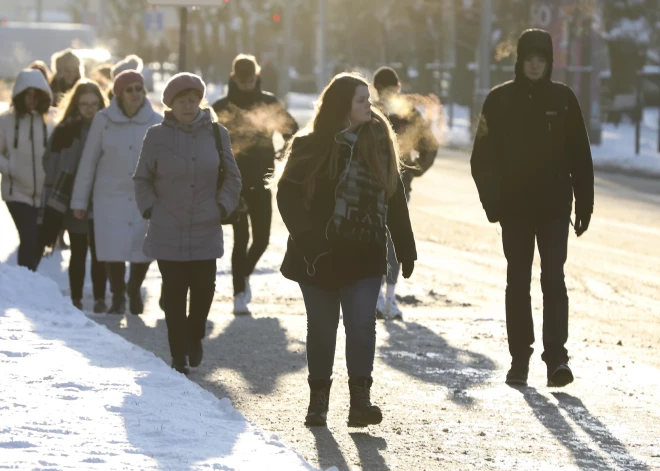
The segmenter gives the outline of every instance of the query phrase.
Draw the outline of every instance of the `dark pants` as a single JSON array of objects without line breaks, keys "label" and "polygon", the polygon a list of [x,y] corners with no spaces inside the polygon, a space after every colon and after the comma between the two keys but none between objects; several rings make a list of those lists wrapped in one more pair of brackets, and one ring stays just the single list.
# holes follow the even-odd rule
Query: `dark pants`
[{"label": "dark pants", "polygon": [[86,262],[88,247],[91,252],[91,274],[94,299],[104,299],[106,294],[107,274],[104,262],[99,262],[96,255],[96,251],[93,226],[93,222],[90,221],[90,228],[89,233],[75,233],[69,232],[70,246],[71,254],[69,266],[69,277],[71,296],[72,300],[78,300],[82,299],[84,282],[86,271]]},{"label": "dark pants", "polygon": [[19,237],[19,244],[17,262],[19,266],[25,267],[35,272],[40,258],[37,254],[37,217],[38,209],[25,203],[17,202],[7,202],[6,204],[17,230]]},{"label": "dark pants", "polygon": [[[174,359],[187,354],[189,342],[197,341],[203,339],[205,335],[207,318],[212,304],[215,292],[216,268],[216,260],[182,262],[157,260],[162,277],[162,288],[163,304],[168,332],[168,337],[171,354]],[[190,299],[189,314],[186,316],[186,306],[188,291],[190,291]]]},{"label": "dark pants", "polygon": [[149,269],[150,263],[130,263],[129,282],[125,283],[126,266],[126,262],[105,262],[106,271],[112,294],[121,296],[126,294],[127,290],[131,293],[139,293],[143,282]]},{"label": "dark pants", "polygon": [[544,352],[542,357],[548,366],[552,367],[568,361],[568,355],[565,346],[568,336],[568,299],[564,276],[564,267],[567,257],[569,218],[536,222],[525,220],[509,220],[501,223],[504,252],[508,263],[506,297],[506,316],[509,350],[513,359],[526,360],[533,353],[534,333],[530,291],[533,259],[536,239],[541,260],[541,284],[543,292],[543,336]]},{"label": "dark pants", "polygon": [[337,331],[341,306],[346,337],[346,359],[349,378],[371,376],[374,362],[376,339],[376,308],[382,277],[364,279],[336,290],[326,290],[308,285],[300,284],[307,312],[307,357],[310,380],[322,379],[327,380],[331,379],[333,370]]},{"label": "dark pants", "polygon": [[[232,268],[234,295],[246,291],[245,278],[251,275],[256,265],[268,246],[271,228],[272,210],[272,196],[270,190],[262,188],[245,189],[242,194],[248,209],[247,214],[242,213],[239,221],[233,225],[234,237],[234,244],[232,256]],[[250,225],[247,215],[248,213],[252,228],[252,244],[248,251],[248,244],[250,237]]]}]

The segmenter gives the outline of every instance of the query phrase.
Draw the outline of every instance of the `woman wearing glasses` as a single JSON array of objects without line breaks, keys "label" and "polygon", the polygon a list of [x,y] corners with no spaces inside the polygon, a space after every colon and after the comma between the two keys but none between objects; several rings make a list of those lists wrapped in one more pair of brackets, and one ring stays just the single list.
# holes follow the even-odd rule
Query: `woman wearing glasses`
[{"label": "woman wearing glasses", "polygon": [[[127,70],[116,76],[113,85],[114,97],[109,106],[94,117],[76,176],[71,204],[75,216],[79,219],[86,219],[91,200],[93,207],[94,232],[98,260],[105,262],[112,295],[112,303],[108,313],[115,314],[125,314],[127,293],[129,298],[129,309],[132,314],[141,314],[144,308],[140,290],[151,261],[143,254],[142,247],[147,228],[147,221],[143,219],[136,204],[132,178],[139,156],[143,139],[148,129],[162,121],[162,116],[155,112],[146,97],[143,75],[135,71]],[[125,282],[126,262],[130,262],[129,282]]]},{"label": "woman wearing glasses", "polygon": [[97,112],[107,106],[106,100],[97,83],[82,78],[74,88],[62,97],[59,106],[58,124],[49,141],[43,157],[43,165],[45,176],[40,216],[38,257],[42,255],[47,247],[54,248],[61,230],[68,230],[71,246],[71,258],[69,264],[69,277],[71,297],[73,305],[82,310],[83,287],[86,269],[87,252],[89,247],[92,256],[91,273],[95,303],[94,312],[106,312],[105,297],[107,279],[104,265],[97,260],[94,239],[93,226],[91,222],[91,211],[86,220],[75,219],[70,208],[73,184],[92,121]]}]

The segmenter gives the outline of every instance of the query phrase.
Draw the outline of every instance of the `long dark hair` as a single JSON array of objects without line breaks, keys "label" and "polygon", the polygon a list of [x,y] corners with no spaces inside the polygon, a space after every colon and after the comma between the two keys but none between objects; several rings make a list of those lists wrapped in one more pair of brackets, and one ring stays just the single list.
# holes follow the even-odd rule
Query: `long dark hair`
[{"label": "long dark hair", "polygon": [[92,93],[96,95],[99,100],[99,111],[108,105],[107,99],[101,90],[99,85],[95,81],[87,79],[80,79],[70,91],[63,96],[58,106],[58,115],[55,123],[59,124],[71,118],[76,118],[80,116],[79,105],[80,97],[85,94]]},{"label": "long dark hair", "polygon": [[12,98],[12,102],[15,112],[18,117],[22,117],[30,112],[25,103],[25,97],[29,90],[31,89],[35,90],[37,97],[37,102],[36,111],[43,116],[48,112],[51,104],[51,99],[48,93],[40,89],[31,87],[25,90]]},{"label": "long dark hair", "polygon": [[[303,185],[305,204],[309,207],[314,193],[315,181],[322,173],[333,179],[337,177],[339,163],[339,145],[336,137],[346,128],[346,122],[352,108],[352,102],[358,87],[363,86],[369,87],[369,82],[359,74],[350,72],[336,75],[323,91],[316,106],[315,116],[311,124],[297,133],[294,139],[290,141],[286,152],[287,162],[281,177]],[[367,165],[373,176],[385,190],[388,198],[392,196],[396,190],[399,178],[400,162],[396,136],[388,120],[382,112],[375,107],[371,107],[372,120],[363,127],[361,135],[367,136],[358,140],[357,154]],[[384,148],[378,144],[381,139],[387,139],[390,156],[387,167],[383,169],[381,157],[377,154]],[[292,151],[297,139],[304,135],[310,135],[304,148],[296,151],[292,159]]]}]

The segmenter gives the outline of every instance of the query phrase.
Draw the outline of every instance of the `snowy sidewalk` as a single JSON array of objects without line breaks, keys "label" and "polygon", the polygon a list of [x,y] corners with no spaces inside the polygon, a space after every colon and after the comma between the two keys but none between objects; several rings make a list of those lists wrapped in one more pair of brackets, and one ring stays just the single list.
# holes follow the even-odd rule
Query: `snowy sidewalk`
[{"label": "snowy sidewalk", "polygon": [[0,262],[0,464],[0,468],[25,469],[174,469],[261,470],[265,469],[308,470],[313,469],[296,453],[279,442],[277,436],[266,437],[233,408],[229,400],[220,400],[173,370],[154,355],[130,343],[89,319],[66,300],[53,280]]}]

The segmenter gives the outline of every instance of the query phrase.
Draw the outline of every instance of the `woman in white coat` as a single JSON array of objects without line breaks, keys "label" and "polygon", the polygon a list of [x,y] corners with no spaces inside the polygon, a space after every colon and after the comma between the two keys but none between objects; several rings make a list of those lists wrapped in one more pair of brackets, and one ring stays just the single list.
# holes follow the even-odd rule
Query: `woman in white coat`
[{"label": "woman in white coat", "polygon": [[18,231],[20,240],[18,252],[18,265],[35,271],[38,265],[37,246],[37,220],[45,174],[41,162],[41,158],[46,147],[48,131],[45,118],[52,100],[51,90],[42,72],[38,70],[24,70],[19,73],[13,88],[11,108],[0,116],[0,174],[2,174],[2,198],[6,203]]},{"label": "woman in white coat", "polygon": [[[105,262],[112,295],[112,303],[108,313],[123,314],[126,308],[126,293],[129,298],[129,309],[132,314],[141,314],[144,308],[140,290],[151,261],[143,254],[142,247],[147,228],[147,221],[143,219],[136,205],[132,177],[136,167],[145,134],[150,127],[162,121],[162,116],[155,112],[146,97],[143,75],[135,71],[129,70],[116,75],[113,86],[114,97],[109,107],[98,113],[94,118],[78,169],[70,206],[77,218],[84,219],[91,202],[93,209],[94,230],[98,261]],[[125,282],[126,262],[130,262],[129,282]]]}]

